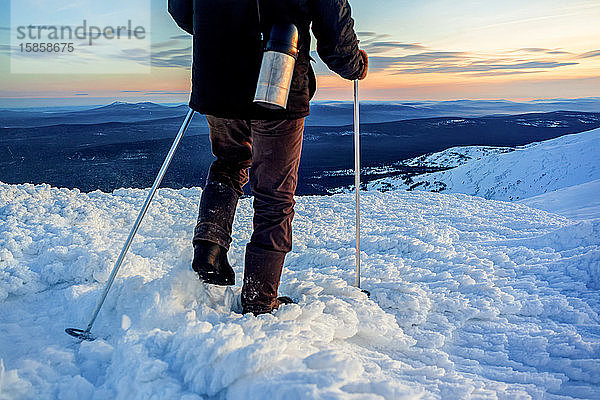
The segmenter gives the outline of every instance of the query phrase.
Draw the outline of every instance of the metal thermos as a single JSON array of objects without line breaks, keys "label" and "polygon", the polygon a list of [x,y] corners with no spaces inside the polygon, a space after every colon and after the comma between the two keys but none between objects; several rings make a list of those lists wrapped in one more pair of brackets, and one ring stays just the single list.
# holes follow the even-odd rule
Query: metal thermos
[{"label": "metal thermos", "polygon": [[269,39],[264,50],[260,72],[255,95],[254,102],[268,108],[275,109],[286,109],[294,70],[298,52],[298,28],[293,24],[274,24],[271,30]]}]

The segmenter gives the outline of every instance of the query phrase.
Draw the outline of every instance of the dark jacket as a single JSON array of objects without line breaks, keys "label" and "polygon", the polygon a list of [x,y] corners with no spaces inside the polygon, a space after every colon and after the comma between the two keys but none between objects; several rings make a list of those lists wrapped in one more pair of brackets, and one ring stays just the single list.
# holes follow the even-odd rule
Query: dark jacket
[{"label": "dark jacket", "polygon": [[[335,72],[347,79],[357,79],[365,68],[359,50],[350,7],[347,0],[181,0],[180,0],[169,0],[169,12],[180,27],[193,36],[192,92],[189,106],[198,112],[224,118],[245,119],[295,119],[309,115],[309,102],[316,89],[316,80],[310,61],[310,25],[317,40],[317,51],[322,60]],[[262,58],[261,31],[266,43],[273,22],[290,22],[295,24],[299,31],[299,55],[295,67],[287,110],[271,110],[255,105],[253,101]]]}]

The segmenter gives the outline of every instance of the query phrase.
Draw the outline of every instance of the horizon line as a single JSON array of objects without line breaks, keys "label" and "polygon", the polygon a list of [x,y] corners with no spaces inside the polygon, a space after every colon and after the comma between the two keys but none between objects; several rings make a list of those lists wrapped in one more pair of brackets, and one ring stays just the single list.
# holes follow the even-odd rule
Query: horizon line
[{"label": "horizon line", "polygon": [[[584,97],[572,97],[574,98],[562,97],[535,98],[525,99],[497,98],[462,98],[438,100],[434,99],[429,99],[425,100],[421,99],[375,100],[365,99],[361,99],[361,103],[385,103],[434,102],[440,103],[445,102],[470,101],[490,101],[501,102],[526,103],[540,101],[564,101],[587,100],[600,100],[600,96],[588,96]],[[128,104],[132,105],[143,104],[152,104],[168,106],[175,106],[188,105],[187,101],[164,102],[160,101],[136,101],[118,100],[114,98],[97,97],[88,99],[107,99],[107,102],[84,104],[62,104],[50,105],[12,106],[0,105],[0,109],[4,110],[17,109],[55,108],[76,107],[99,107],[117,104]],[[81,95],[74,97],[42,97],[30,98],[8,97],[0,97],[0,103],[4,101],[16,100],[25,101],[29,99],[38,101],[68,99],[72,100],[77,99],[81,99]],[[352,100],[339,100],[335,99],[325,100],[312,100],[310,104],[341,103],[352,103]]]}]

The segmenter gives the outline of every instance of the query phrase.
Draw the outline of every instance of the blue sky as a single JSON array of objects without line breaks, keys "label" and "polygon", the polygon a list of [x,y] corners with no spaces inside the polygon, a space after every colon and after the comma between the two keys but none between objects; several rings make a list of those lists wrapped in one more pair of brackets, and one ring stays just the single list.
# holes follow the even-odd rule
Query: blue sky
[{"label": "blue sky", "polygon": [[[371,55],[372,68],[368,79],[361,84],[363,97],[370,100],[455,99],[489,99],[496,98],[519,99],[598,96],[600,86],[600,0],[555,1],[549,0],[515,1],[466,0],[448,1],[355,0],[351,2],[362,47]],[[115,100],[170,102],[185,102],[189,88],[190,39],[173,23],[167,13],[165,0],[150,0],[152,58],[150,74],[75,74],[11,74],[8,54],[10,39],[9,0],[0,0],[0,105],[45,104],[100,104]],[[350,99],[352,85],[330,73],[321,63],[317,66],[319,85],[318,100]],[[118,62],[142,63],[138,55],[124,52]],[[48,0],[27,0],[43,2]]]}]

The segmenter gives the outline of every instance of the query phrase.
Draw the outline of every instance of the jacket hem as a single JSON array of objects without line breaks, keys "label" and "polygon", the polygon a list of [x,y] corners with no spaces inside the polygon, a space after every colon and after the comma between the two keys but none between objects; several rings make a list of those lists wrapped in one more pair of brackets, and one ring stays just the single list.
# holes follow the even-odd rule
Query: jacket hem
[{"label": "jacket hem", "polygon": [[307,117],[310,113],[310,109],[303,111],[276,111],[266,110],[262,111],[254,110],[226,110],[208,107],[197,103],[190,99],[189,103],[189,107],[200,114],[211,115],[220,118],[248,120],[293,120]]}]

